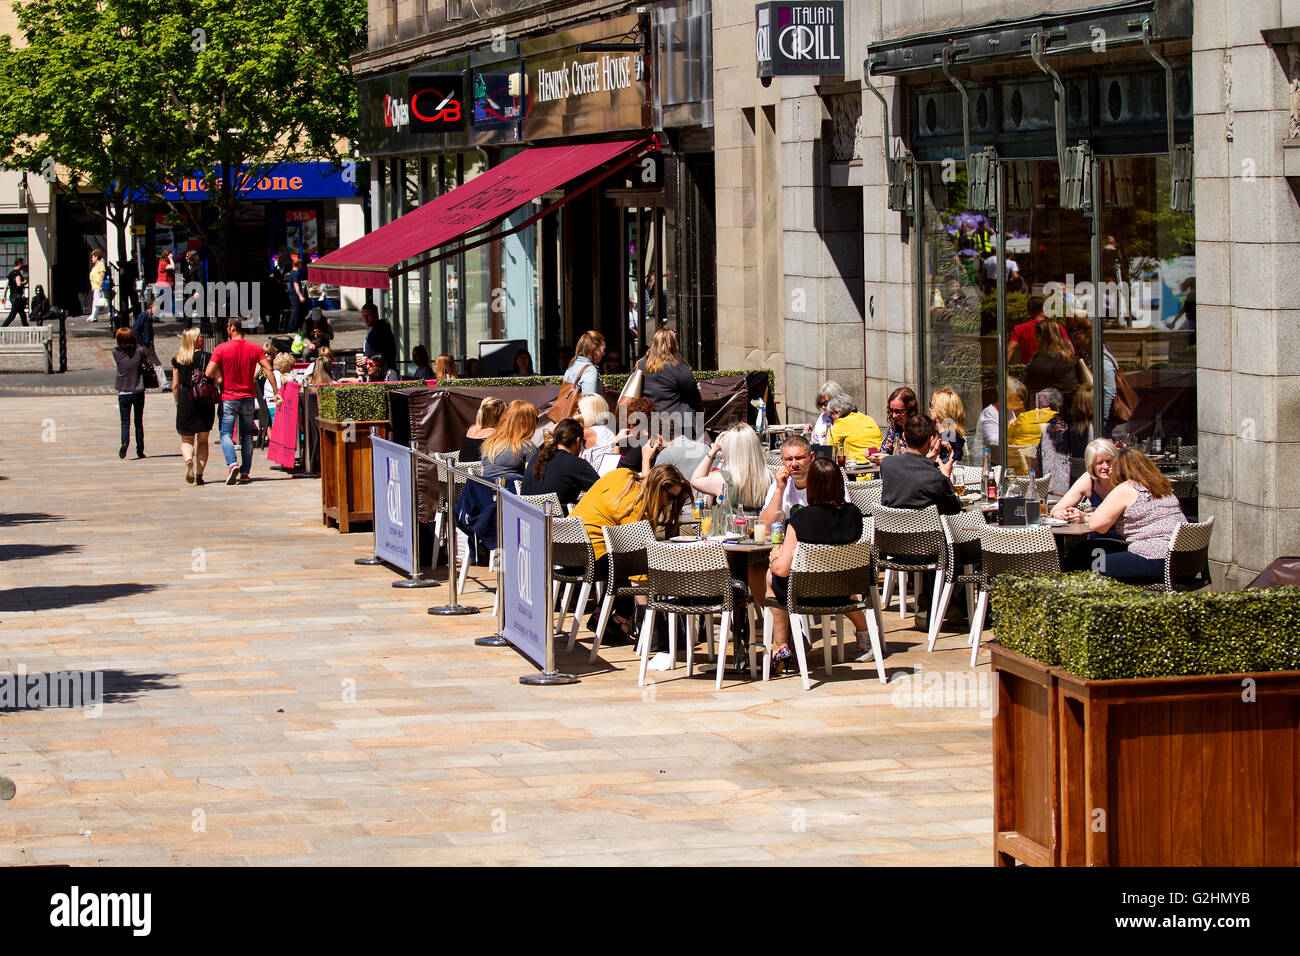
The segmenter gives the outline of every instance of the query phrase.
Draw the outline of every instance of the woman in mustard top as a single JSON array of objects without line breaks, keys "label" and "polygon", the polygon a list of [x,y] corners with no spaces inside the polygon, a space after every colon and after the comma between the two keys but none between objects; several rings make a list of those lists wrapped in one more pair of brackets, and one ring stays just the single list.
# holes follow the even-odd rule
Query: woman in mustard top
[{"label": "woman in mustard top", "polygon": [[[608,576],[608,561],[602,528],[633,523],[642,520],[648,521],[656,538],[662,540],[679,534],[681,512],[690,502],[689,483],[675,465],[655,465],[644,477],[626,468],[615,469],[599,479],[582,497],[571,512],[571,516],[582,518],[596,556],[595,577],[599,582]],[[629,643],[632,637],[629,621],[633,607],[627,598],[616,598],[612,621],[622,631],[623,639],[614,643]]]},{"label": "woman in mustard top", "polygon": [[844,444],[846,462],[864,460],[874,451],[879,451],[883,441],[883,434],[873,418],[858,411],[855,400],[845,392],[830,399],[827,405],[827,411],[832,421],[829,438],[832,445]]}]

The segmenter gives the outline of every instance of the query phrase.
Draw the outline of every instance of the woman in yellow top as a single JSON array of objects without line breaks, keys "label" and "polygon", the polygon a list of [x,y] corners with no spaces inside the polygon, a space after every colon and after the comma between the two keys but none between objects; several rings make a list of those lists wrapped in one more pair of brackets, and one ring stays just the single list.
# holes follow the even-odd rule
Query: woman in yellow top
[{"label": "woman in yellow top", "polygon": [[[596,558],[595,575],[597,581],[606,580],[608,573],[608,560],[602,527],[628,524],[643,520],[648,521],[656,538],[662,540],[679,534],[680,513],[690,502],[689,483],[675,465],[664,464],[653,467],[643,476],[624,468],[615,469],[599,479],[582,497],[572,511],[570,516],[581,518],[591,541]],[[622,639],[613,642],[617,644],[630,643],[632,637],[629,622],[633,608],[630,599],[616,598],[612,621],[622,633]],[[611,643],[607,635],[603,643]]]},{"label": "woman in yellow top", "polygon": [[871,417],[858,411],[855,400],[845,392],[829,399],[826,410],[832,422],[828,437],[832,445],[844,444],[846,462],[865,460],[872,451],[878,451],[883,441],[883,434],[875,420]]}]

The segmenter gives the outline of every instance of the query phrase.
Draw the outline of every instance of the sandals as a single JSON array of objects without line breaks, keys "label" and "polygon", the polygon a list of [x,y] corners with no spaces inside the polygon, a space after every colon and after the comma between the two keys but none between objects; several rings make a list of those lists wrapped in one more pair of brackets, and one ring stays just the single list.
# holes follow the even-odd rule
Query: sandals
[{"label": "sandals", "polygon": [[771,659],[771,672],[774,674],[780,674],[784,673],[786,667],[786,663],[790,658],[792,654],[791,648],[789,644],[785,644],[778,647],[772,652]]}]

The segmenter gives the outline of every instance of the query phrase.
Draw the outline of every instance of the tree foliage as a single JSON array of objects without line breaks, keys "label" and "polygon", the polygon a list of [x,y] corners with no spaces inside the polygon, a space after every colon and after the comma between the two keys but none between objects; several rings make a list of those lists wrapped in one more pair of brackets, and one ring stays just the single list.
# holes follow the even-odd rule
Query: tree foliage
[{"label": "tree foliage", "polygon": [[[0,164],[49,176],[56,167],[69,194],[83,189],[108,196],[109,218],[133,196],[168,203],[191,221],[222,262],[229,260],[230,226],[244,176],[258,179],[286,161],[327,160],[343,163],[356,130],[356,94],[348,57],[362,45],[366,16],[364,0],[176,0],[162,6],[137,0],[28,0],[15,4],[21,41],[0,38]],[[196,203],[165,196],[167,184],[179,176],[201,179],[215,235],[209,235]]]}]

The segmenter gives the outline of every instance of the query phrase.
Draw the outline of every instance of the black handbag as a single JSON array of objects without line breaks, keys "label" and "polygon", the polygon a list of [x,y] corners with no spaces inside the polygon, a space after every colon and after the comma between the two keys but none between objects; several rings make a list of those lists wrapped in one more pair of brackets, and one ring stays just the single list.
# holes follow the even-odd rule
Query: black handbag
[{"label": "black handbag", "polygon": [[209,359],[208,352],[199,352],[193,357],[190,386],[192,400],[201,403],[215,405],[220,401],[220,392],[214,382],[206,376],[205,372]]},{"label": "black handbag", "polygon": [[156,371],[147,353],[141,348],[141,374],[143,385],[146,390],[159,388],[160,382]]}]

